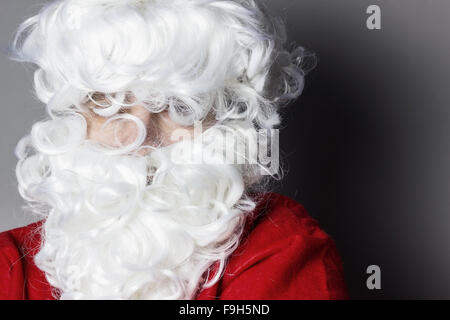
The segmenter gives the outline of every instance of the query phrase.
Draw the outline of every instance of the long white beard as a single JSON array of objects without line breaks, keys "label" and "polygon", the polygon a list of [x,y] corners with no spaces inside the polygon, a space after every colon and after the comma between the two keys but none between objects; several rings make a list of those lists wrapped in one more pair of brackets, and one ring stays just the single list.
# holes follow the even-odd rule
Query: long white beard
[{"label": "long white beard", "polygon": [[[243,175],[238,166],[219,164],[188,164],[182,157],[188,154],[182,142],[165,148],[157,149],[145,156],[119,155],[107,155],[84,142],[71,150],[58,155],[45,155],[39,152],[20,161],[18,169],[19,187],[24,198],[39,203],[45,203],[49,208],[43,228],[43,244],[35,259],[37,266],[44,271],[50,284],[57,289],[60,299],[192,299],[205,284],[208,269],[215,263],[219,263],[219,270],[206,286],[214,284],[220,277],[228,256],[237,248],[245,220],[245,214],[254,208],[254,202],[246,196]],[[176,164],[170,155],[176,148],[180,157]]]}]

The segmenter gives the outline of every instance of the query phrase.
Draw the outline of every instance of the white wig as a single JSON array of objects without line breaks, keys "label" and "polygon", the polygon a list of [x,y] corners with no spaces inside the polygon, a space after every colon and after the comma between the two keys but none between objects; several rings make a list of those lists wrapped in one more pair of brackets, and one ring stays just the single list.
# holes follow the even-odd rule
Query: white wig
[{"label": "white wig", "polygon": [[[49,112],[66,110],[78,106],[84,97],[93,92],[112,93],[131,92],[153,112],[158,112],[168,109],[173,120],[183,124],[191,124],[203,118],[213,109],[217,120],[245,119],[268,129],[279,123],[277,107],[300,95],[303,85],[303,73],[299,65],[304,55],[300,47],[290,53],[284,49],[285,33],[281,22],[270,18],[253,0],[58,0],[46,5],[39,14],[22,23],[13,45],[16,60],[34,63],[37,67],[35,74],[35,87],[38,98],[48,106]],[[104,115],[112,115],[125,105],[122,101],[117,101]]]},{"label": "white wig", "polygon": [[[37,97],[46,104],[50,119],[36,123],[31,132],[17,145],[19,191],[32,207],[33,212],[44,214],[43,244],[34,261],[63,298],[140,298],[145,299],[162,298],[191,299],[203,287],[217,282],[229,256],[238,245],[247,214],[255,207],[255,199],[249,196],[250,187],[261,182],[261,175],[254,166],[225,164],[183,164],[194,152],[183,143],[156,149],[147,156],[138,157],[129,153],[145,147],[146,126],[137,117],[118,111],[140,104],[155,114],[167,110],[172,120],[184,125],[191,125],[211,115],[215,117],[214,125],[202,133],[207,139],[211,158],[220,153],[222,132],[232,132],[239,144],[256,145],[259,128],[272,128],[279,123],[278,108],[300,95],[303,85],[303,72],[300,65],[305,52],[299,47],[291,53],[284,49],[285,37],[283,24],[270,18],[254,0],[58,0],[45,5],[39,13],[22,24],[13,43],[14,59],[35,64],[35,86]],[[116,152],[97,152],[87,140],[87,123],[80,113],[88,98],[96,103],[95,112],[109,121],[120,119],[135,121],[139,134],[134,142]],[[102,106],[92,97],[96,93],[105,94],[110,103]],[[217,273],[207,283],[205,275],[215,262],[218,266]],[[177,150],[181,163],[175,163],[167,156],[170,149]],[[133,103],[127,102],[126,96],[131,93],[136,99]]]}]

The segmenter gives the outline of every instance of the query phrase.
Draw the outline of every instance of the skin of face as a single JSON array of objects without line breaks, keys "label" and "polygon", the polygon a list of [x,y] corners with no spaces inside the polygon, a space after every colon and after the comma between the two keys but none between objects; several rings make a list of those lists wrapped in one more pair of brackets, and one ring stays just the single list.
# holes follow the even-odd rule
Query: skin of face
[{"label": "skin of face", "polygon": [[[87,123],[87,137],[88,139],[110,147],[118,147],[125,146],[135,140],[137,136],[137,130],[135,122],[128,120],[115,120],[107,123],[108,117],[101,116],[94,112],[94,108],[102,108],[98,105],[103,105],[107,104],[106,98],[100,94],[93,98],[95,99],[96,103],[90,100],[84,103],[82,114],[85,118]],[[174,130],[186,130],[187,133],[192,134],[194,130],[193,126],[184,126],[177,123],[170,118],[168,111],[164,111],[159,113],[152,113],[142,104],[137,104],[131,107],[125,107],[120,110],[118,114],[127,114],[132,115],[140,119],[146,128],[147,134],[143,145],[156,147],[169,145],[178,141],[183,138],[173,136]],[[133,98],[129,98],[129,102],[134,103]]]}]

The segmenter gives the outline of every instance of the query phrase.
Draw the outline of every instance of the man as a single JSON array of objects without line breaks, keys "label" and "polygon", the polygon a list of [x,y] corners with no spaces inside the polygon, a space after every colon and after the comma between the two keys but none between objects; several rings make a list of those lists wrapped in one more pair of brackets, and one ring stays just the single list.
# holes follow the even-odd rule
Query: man
[{"label": "man", "polygon": [[39,13],[22,24],[12,45],[16,60],[35,64],[35,90],[40,100],[47,105],[48,119],[36,123],[29,134],[17,146],[19,191],[34,214],[42,216],[41,222],[0,234],[0,298],[7,299],[338,299],[347,297],[340,262],[333,242],[308,215],[302,206],[283,196],[266,192],[268,179],[278,171],[260,162],[262,153],[276,155],[276,138],[266,136],[279,122],[278,109],[300,95],[303,85],[301,65],[303,50],[286,51],[283,24],[269,17],[254,0],[61,0],[48,3]]}]

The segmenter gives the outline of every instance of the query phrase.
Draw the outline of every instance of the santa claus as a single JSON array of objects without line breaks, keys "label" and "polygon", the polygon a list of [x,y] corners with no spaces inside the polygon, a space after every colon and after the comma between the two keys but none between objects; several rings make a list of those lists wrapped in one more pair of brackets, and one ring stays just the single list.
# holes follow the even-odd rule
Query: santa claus
[{"label": "santa claus", "polygon": [[[14,59],[33,64],[36,95],[46,105],[47,118],[34,124],[30,133],[19,142],[16,149],[18,190],[39,222],[0,234],[0,299],[334,299],[347,298],[340,260],[333,241],[297,202],[281,195],[268,192],[271,178],[279,176],[275,128],[280,123],[279,108],[299,96],[303,88],[305,51],[301,48],[288,51],[284,46],[286,38],[282,22],[268,15],[265,9],[254,0],[58,0],[45,5],[38,14],[25,21],[20,27],[13,43]],[[270,156],[270,166],[261,159],[263,154]]]}]

